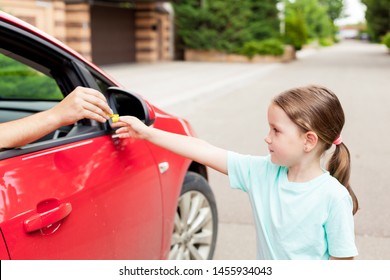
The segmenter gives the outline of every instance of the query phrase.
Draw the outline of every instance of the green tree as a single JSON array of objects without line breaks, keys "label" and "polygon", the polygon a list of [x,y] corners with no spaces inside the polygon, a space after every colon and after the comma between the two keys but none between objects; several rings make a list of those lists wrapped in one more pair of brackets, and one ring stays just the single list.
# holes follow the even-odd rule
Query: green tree
[{"label": "green tree", "polygon": [[344,17],[344,0],[320,0],[320,3],[326,7],[326,11],[331,22],[332,30],[332,37],[335,39],[338,28],[335,23],[335,20],[339,19],[343,17]]},{"label": "green tree", "polygon": [[383,44],[387,45],[386,46],[389,50],[390,52],[390,32],[388,32],[383,38]]},{"label": "green tree", "polygon": [[175,11],[176,27],[177,33],[183,43],[184,48],[211,50],[217,50],[232,53],[238,52],[246,42],[279,36],[279,21],[276,6],[277,0],[266,0],[262,1],[254,0],[234,0],[230,1],[218,0],[178,0],[173,2]]},{"label": "green tree", "polygon": [[279,12],[277,8],[277,4],[280,0],[246,0],[250,3],[251,14],[247,22],[249,30],[254,40],[261,40],[280,37],[280,20],[278,16]]},{"label": "green tree", "polygon": [[233,1],[228,5],[222,0],[207,1],[187,0],[178,1],[174,4],[176,19],[177,32],[184,44],[186,48],[211,50],[212,49],[230,52],[234,52],[239,47],[246,41],[251,40],[251,35],[249,31],[246,27],[246,21],[250,16],[250,10],[247,2]]},{"label": "green tree", "polygon": [[385,35],[390,29],[390,0],[361,0],[367,6],[366,13],[366,17],[368,32],[370,36],[371,40],[378,42],[380,41],[381,37]]},{"label": "green tree", "polygon": [[300,50],[305,43],[307,42],[308,38],[308,28],[306,23],[303,9],[297,5],[293,3],[288,2],[285,8],[285,42],[293,46],[296,50]]},{"label": "green tree", "polygon": [[326,7],[319,2],[319,0],[296,0],[295,3],[297,5],[302,9],[307,25],[309,37],[312,39],[316,38],[320,38],[332,35],[331,21],[327,13]]},{"label": "green tree", "polygon": [[[309,40],[317,39],[321,42],[327,39],[332,40],[335,33],[334,23],[328,13],[328,4],[323,4],[318,0],[297,0],[293,1],[285,0],[285,35],[286,41],[298,48],[304,44]],[[333,15],[336,16],[336,11]],[[327,0],[327,3],[331,1]]]},{"label": "green tree", "polygon": [[341,18],[343,13],[344,1],[345,0],[322,0],[318,1],[325,7],[326,7],[326,11],[328,15],[332,22],[333,22],[337,19]]}]

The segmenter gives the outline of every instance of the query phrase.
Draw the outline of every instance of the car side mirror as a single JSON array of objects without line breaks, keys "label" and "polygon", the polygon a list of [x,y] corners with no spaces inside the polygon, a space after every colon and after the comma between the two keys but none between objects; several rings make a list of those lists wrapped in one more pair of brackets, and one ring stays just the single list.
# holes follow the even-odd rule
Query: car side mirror
[{"label": "car side mirror", "polygon": [[137,94],[122,89],[117,87],[109,87],[106,92],[107,94],[109,106],[111,107],[115,114],[119,114],[121,116],[127,115],[136,117],[142,121],[149,126],[154,123],[155,119],[155,112],[152,106],[145,100]]}]

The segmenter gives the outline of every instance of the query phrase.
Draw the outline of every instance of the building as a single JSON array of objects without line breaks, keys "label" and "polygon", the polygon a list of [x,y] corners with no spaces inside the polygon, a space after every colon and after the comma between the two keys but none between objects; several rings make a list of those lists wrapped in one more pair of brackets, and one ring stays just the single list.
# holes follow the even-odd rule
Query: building
[{"label": "building", "polygon": [[56,37],[88,59],[99,65],[116,63],[135,62],[153,62],[173,59],[173,13],[169,2],[152,0],[31,0],[0,0],[0,9],[21,19]]}]

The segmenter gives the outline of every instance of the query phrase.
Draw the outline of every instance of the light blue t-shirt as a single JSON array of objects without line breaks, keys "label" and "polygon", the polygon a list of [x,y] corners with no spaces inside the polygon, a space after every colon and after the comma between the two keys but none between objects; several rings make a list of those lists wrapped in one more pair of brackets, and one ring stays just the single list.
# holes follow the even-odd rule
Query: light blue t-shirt
[{"label": "light blue t-shirt", "polygon": [[232,152],[228,152],[228,174],[230,182],[232,188],[240,189],[248,193],[253,211],[257,235],[257,258],[266,260],[273,259],[285,260],[290,259],[327,259],[331,256],[336,257],[352,257],[358,254],[355,244],[354,235],[354,224],[352,212],[352,200],[346,188],[327,172],[308,182],[302,183],[289,182],[287,175],[288,168],[276,165],[271,162],[270,156],[264,157],[242,155]]}]

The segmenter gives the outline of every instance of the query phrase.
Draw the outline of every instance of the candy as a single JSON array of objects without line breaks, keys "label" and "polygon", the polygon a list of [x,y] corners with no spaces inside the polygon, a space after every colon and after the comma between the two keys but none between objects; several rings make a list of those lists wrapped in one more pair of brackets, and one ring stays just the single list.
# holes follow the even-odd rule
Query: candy
[{"label": "candy", "polygon": [[119,115],[117,114],[111,114],[110,116],[112,120],[113,123],[114,121],[114,123],[119,121]]}]

